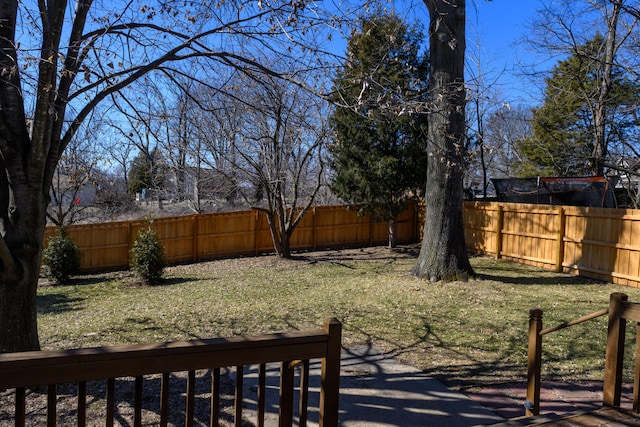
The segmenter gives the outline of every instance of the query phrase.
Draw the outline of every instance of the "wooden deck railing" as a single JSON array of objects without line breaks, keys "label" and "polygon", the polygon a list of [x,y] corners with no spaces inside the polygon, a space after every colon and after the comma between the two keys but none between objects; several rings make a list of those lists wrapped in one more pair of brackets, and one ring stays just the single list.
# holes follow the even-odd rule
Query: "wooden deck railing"
[{"label": "wooden deck railing", "polygon": [[627,295],[620,293],[611,293],[609,307],[563,324],[545,329],[542,328],[542,310],[536,308],[530,311],[528,346],[528,377],[525,407],[527,416],[535,416],[540,414],[541,369],[542,365],[542,336],[604,315],[609,315],[607,340],[605,358],[605,366],[603,392],[603,406],[616,407],[620,406],[623,377],[623,361],[627,319],[638,324],[636,340],[635,373],[634,378],[633,409],[634,413],[640,413],[640,303],[627,302]]},{"label": "wooden deck railing", "polygon": [[[341,342],[341,324],[335,319],[325,321],[324,329],[248,337],[243,337],[69,350],[0,354],[0,390],[15,390],[15,426],[24,426],[31,412],[28,393],[38,386],[46,386],[46,426],[55,426],[58,421],[57,406],[57,386],[64,384],[77,384],[77,410],[72,411],[77,419],[77,426],[87,426],[87,382],[92,381],[104,381],[106,404],[104,408],[104,425],[112,426],[117,416],[116,379],[134,378],[132,426],[142,426],[143,401],[145,378],[155,374],[160,374],[159,396],[145,396],[159,399],[159,421],[153,425],[168,426],[170,417],[175,418],[175,413],[185,413],[184,426],[194,426],[195,401],[202,398],[195,393],[196,370],[211,370],[209,426],[219,426],[221,406],[220,380],[221,368],[236,367],[233,424],[238,427],[242,424],[243,380],[244,366],[259,365],[256,405],[256,426],[264,426],[265,419],[266,363],[280,362],[279,411],[279,426],[292,426],[294,418],[294,397],[299,399],[298,426],[306,426],[309,391],[309,360],[321,359],[320,388],[318,415],[320,426],[333,427],[338,426],[338,406]],[[173,373],[186,373],[186,387],[180,393],[185,395],[183,408],[172,407],[169,383]],[[295,369],[300,368],[299,392],[295,392]]]}]

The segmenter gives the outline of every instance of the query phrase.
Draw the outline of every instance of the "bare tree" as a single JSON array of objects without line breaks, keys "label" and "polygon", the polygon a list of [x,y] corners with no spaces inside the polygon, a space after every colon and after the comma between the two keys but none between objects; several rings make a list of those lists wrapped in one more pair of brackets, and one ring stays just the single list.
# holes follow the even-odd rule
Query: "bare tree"
[{"label": "bare tree", "polygon": [[510,178],[518,176],[519,166],[523,160],[523,156],[519,151],[519,143],[525,140],[531,136],[531,129],[532,113],[531,108],[521,105],[514,105],[504,104],[498,109],[492,112],[486,121],[484,142],[487,167],[491,176],[495,178]]},{"label": "bare tree", "polygon": [[93,151],[89,134],[85,134],[82,138],[78,137],[73,139],[61,157],[56,168],[52,182],[50,194],[52,199],[47,212],[48,219],[55,225],[59,227],[70,225],[84,219],[86,212],[91,206],[95,200],[97,179],[96,168],[98,159]]},{"label": "bare tree", "polygon": [[327,14],[316,5],[296,1],[274,2],[226,2],[149,4],[137,1],[76,0],[71,6],[64,0],[25,2],[14,0],[0,0],[0,324],[0,352],[38,349],[36,296],[50,188],[58,161],[80,126],[96,107],[146,75],[153,73],[169,78],[183,74],[185,69],[173,65],[186,61],[193,61],[188,70],[196,80],[204,68],[232,67],[251,70],[294,80],[295,76],[288,73],[276,73],[259,63],[251,53],[259,49],[285,58],[294,63],[298,61],[299,46],[315,40],[311,33],[327,22]]},{"label": "bare tree", "polygon": [[324,152],[329,130],[326,117],[327,104],[305,91],[277,79],[246,74],[235,80],[239,90],[235,97],[218,97],[214,99],[218,108],[211,111],[219,130],[209,146],[214,158],[218,159],[216,171],[234,185],[234,190],[249,206],[264,213],[268,221],[275,250],[279,257],[291,257],[290,238],[305,213],[311,206],[323,182],[324,176]]}]

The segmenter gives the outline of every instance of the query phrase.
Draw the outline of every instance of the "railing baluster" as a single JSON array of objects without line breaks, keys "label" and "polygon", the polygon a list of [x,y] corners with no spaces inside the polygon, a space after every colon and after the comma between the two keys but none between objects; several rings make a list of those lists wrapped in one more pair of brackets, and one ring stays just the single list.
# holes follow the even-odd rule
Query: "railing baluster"
[{"label": "railing baluster", "polygon": [[115,402],[115,378],[111,378],[107,380],[107,388],[106,393],[107,397],[106,410],[106,427],[113,427],[114,420]]},{"label": "railing baluster", "polygon": [[257,402],[257,423],[258,427],[264,427],[265,423],[265,410],[266,388],[266,363],[259,364],[258,379]]},{"label": "railing baluster", "polygon": [[244,376],[244,366],[236,366],[236,384],[235,388],[234,409],[234,425],[237,427],[242,427],[242,404],[243,398]]},{"label": "railing baluster", "polygon": [[47,427],[55,427],[57,423],[57,413],[56,409],[57,399],[57,385],[53,384],[54,385],[48,385],[47,408]]},{"label": "railing baluster", "polygon": [[135,380],[134,393],[134,427],[142,427],[142,399],[143,377],[141,376],[136,376]]},{"label": "railing baluster", "polygon": [[281,363],[280,382],[279,426],[280,427],[291,427],[293,420],[293,399],[294,377],[294,369],[290,366],[290,362],[286,361]]},{"label": "railing baluster", "polygon": [[210,427],[219,427],[220,403],[220,368],[213,368],[211,375],[211,399],[210,422]]},{"label": "railing baluster", "polygon": [[186,427],[193,427],[194,423],[195,394],[195,381],[196,375],[195,371],[191,370],[192,371],[188,371],[187,380],[187,390],[185,416],[185,423]]},{"label": "railing baluster", "polygon": [[25,388],[16,388],[15,393],[15,415],[14,413],[15,421],[15,427],[24,427],[26,419],[25,420],[26,405],[26,401],[25,403],[26,397]]},{"label": "railing baluster", "polygon": [[77,384],[77,423],[78,427],[86,427],[86,382],[82,381]]},{"label": "railing baluster", "polygon": [[169,387],[170,373],[163,373],[161,382],[160,403],[160,427],[167,427],[168,423],[169,405]]},{"label": "railing baluster", "polygon": [[300,391],[299,414],[299,427],[306,427],[307,423],[308,411],[309,385],[309,368],[310,364],[309,360],[304,360],[302,364],[300,376]]}]

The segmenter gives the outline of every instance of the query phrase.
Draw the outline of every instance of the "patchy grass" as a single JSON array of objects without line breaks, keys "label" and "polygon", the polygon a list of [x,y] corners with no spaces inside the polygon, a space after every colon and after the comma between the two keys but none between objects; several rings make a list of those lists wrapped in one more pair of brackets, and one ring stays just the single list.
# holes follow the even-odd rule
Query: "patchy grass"
[{"label": "patchy grass", "polygon": [[[416,279],[407,273],[416,262],[413,247],[390,252],[382,247],[370,249],[306,253],[293,260],[280,260],[270,256],[217,261],[168,268],[162,286],[137,286],[135,277],[128,273],[82,276],[69,286],[42,286],[38,295],[40,336],[43,349],[53,349],[251,334],[318,327],[326,317],[337,317],[344,324],[343,345],[347,347],[359,344],[373,345],[440,378],[449,385],[462,388],[513,381],[525,381],[529,308],[543,308],[545,326],[551,326],[607,307],[610,292],[626,292],[632,300],[640,301],[640,290],[602,283],[482,257],[471,258],[477,277],[464,282],[432,283]],[[544,337],[544,378],[551,380],[585,380],[602,378],[607,319],[603,317]]]}]

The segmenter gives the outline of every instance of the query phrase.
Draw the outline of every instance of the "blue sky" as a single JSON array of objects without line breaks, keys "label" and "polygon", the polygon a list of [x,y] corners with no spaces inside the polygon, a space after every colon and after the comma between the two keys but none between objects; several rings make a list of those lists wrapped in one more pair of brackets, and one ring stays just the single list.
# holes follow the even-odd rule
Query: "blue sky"
[{"label": "blue sky", "polygon": [[468,1],[467,10],[467,46],[474,44],[475,40],[479,40],[483,59],[486,69],[497,73],[504,69],[500,78],[501,88],[506,103],[536,103],[540,101],[541,94],[532,81],[518,75],[519,70],[518,63],[530,64],[534,62],[533,54],[529,52],[527,46],[522,43],[521,39],[528,33],[530,25],[535,16],[540,4],[538,0],[475,0],[474,4]]}]

